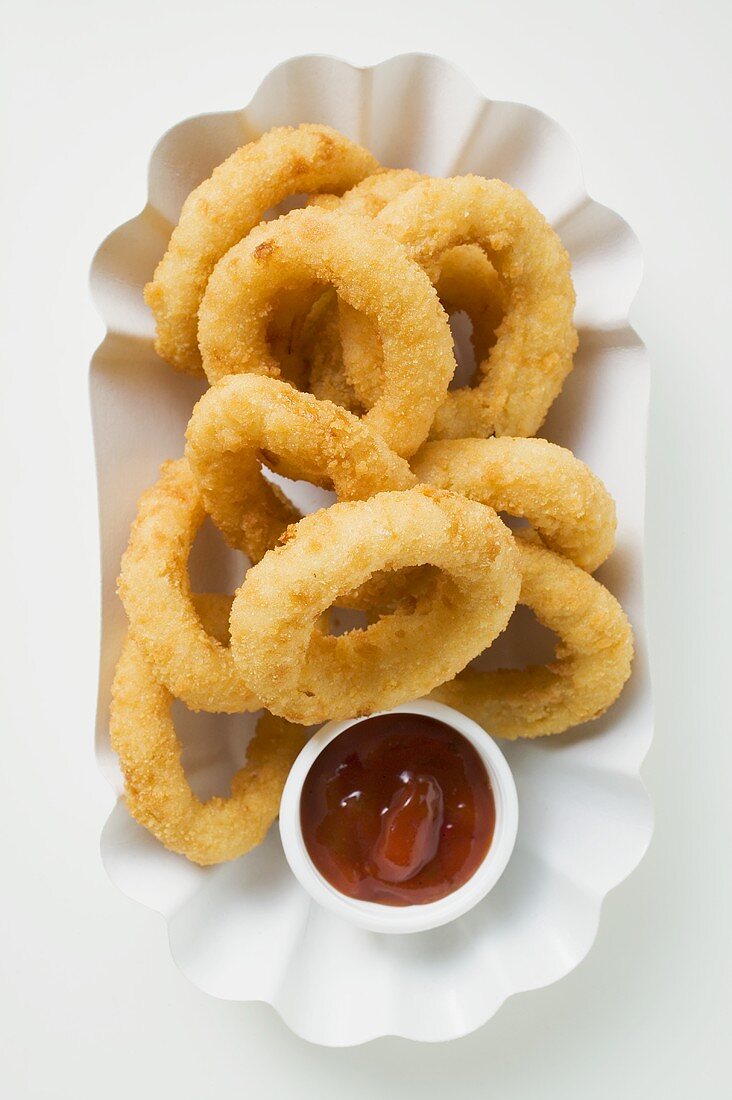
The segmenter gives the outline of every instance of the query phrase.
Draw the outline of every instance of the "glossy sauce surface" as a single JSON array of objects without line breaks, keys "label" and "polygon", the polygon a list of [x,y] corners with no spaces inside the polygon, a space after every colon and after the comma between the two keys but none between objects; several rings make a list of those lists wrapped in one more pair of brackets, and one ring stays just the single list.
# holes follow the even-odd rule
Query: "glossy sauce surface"
[{"label": "glossy sauce surface", "polygon": [[447,724],[422,715],[400,713],[377,716],[355,724],[333,740],[318,756],[304,781],[300,805],[302,833],[310,858],[326,880],[343,894],[358,899],[392,905],[422,904],[438,900],[462,886],[476,870],[491,845],[495,824],[495,802],[487,771],[478,752],[467,739]]}]

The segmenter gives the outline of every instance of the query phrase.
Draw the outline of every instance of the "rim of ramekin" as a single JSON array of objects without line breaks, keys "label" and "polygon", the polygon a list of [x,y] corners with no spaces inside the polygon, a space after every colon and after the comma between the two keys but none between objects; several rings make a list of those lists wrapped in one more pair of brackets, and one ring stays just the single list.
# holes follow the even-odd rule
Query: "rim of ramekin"
[{"label": "rim of ramekin", "polygon": [[351,898],[341,893],[324,878],[313,862],[307,850],[301,828],[300,801],[304,782],[314,762],[326,746],[352,726],[366,719],[362,717],[327,723],[308,741],[293,764],[282,794],[279,824],[284,853],[293,874],[315,902],[359,927],[373,932],[402,934],[424,931],[442,926],[460,917],[480,902],[496,884],[506,868],[516,841],[519,816],[518,797],[512,772],[498,744],[480,725],[453,708],[426,698],[393,707],[377,714],[406,713],[424,715],[445,723],[458,731],[476,748],[486,768],[493,790],[496,812],[494,835],[486,855],[468,881],[445,897],[433,902],[403,906],[392,906]]}]

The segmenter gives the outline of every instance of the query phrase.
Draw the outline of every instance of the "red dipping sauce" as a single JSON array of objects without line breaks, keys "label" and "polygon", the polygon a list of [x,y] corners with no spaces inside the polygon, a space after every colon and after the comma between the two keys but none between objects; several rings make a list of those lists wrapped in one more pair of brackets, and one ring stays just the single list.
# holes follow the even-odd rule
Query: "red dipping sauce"
[{"label": "red dipping sauce", "polygon": [[477,750],[463,735],[441,721],[420,714],[397,713],[378,716],[356,723],[330,742],[315,760],[303,784],[300,807],[302,835],[311,860],[326,880],[341,893],[356,899],[396,906],[430,903],[444,897],[467,882],[484,859],[493,838],[495,823],[495,802],[487,770]]}]

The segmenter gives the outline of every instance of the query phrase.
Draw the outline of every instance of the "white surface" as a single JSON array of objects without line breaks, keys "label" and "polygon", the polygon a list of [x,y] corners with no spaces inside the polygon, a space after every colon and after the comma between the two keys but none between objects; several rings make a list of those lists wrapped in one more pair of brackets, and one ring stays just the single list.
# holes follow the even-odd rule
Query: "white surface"
[{"label": "white surface", "polygon": [[[628,224],[586,194],[576,147],[557,123],[533,107],[486,98],[453,64],[433,56],[405,54],[363,70],[335,58],[301,56],[274,67],[241,112],[212,113],[179,122],[157,143],[149,167],[149,203],[140,215],[112,232],[95,257],[89,283],[108,332],[93,359],[90,388],[101,510],[103,634],[96,744],[99,763],[118,797],[123,789],[108,734],[110,682],[127,624],[115,584],[140,494],[156,477],[161,462],[181,452],[185,428],[200,384],[169,369],[152,351],[152,320],[141,293],[165,247],[185,196],[247,137],[284,122],[326,121],[367,144],[382,163],[416,166],[429,172],[477,171],[521,187],[558,230],[571,256],[580,342],[575,368],[541,431],[548,439],[568,446],[600,476],[616,497],[619,546],[597,575],[618,596],[636,631],[633,679],[617,705],[583,737],[579,728],[566,737],[505,743],[522,802],[521,826],[512,865],[489,900],[450,928],[398,943],[359,932],[307,900],[289,872],[276,836],[235,864],[201,870],[167,851],[131,818],[121,801],[114,805],[102,836],[102,858],[110,876],[125,894],[166,915],[171,952],[183,973],[204,991],[229,1000],[271,1003],[297,1036],[331,1046],[350,1046],[389,1034],[432,1042],[464,1036],[486,1022],[512,994],[546,986],[563,977],[585,957],[596,936],[603,897],[635,868],[650,842],[653,815],[638,772],[652,739],[652,713],[641,582],[649,360],[627,317],[642,274],[641,250]],[[188,776],[198,794],[226,793],[254,716],[197,716],[175,708]],[[203,538],[194,550],[193,583],[202,591],[232,591],[240,584],[242,563],[220,540]],[[504,660],[539,661],[526,620],[515,614],[509,630],[490,651]],[[298,508],[310,510],[332,500],[332,495],[292,481],[283,486]]]},{"label": "white surface", "polygon": [[[362,12],[341,4],[30,3],[4,16],[4,134],[3,221],[3,469],[15,471],[5,488],[4,747],[0,800],[5,845],[2,976],[5,1091],[20,1097],[174,1094],[181,1098],[254,1089],[259,1097],[336,1095],[346,1085],[352,1097],[496,1094],[506,1098],[726,1096],[730,1086],[725,1019],[730,1013],[730,742],[724,702],[729,591],[726,533],[729,527],[728,415],[729,201],[730,14],[727,3],[571,2],[453,3],[449,20],[442,4],[371,2]],[[100,870],[96,839],[108,802],[90,751],[97,653],[96,524],[86,397],[86,361],[101,332],[83,289],[91,250],[105,232],[142,206],[146,157],[156,134],[182,115],[234,106],[248,97],[265,71],[288,54],[325,49],[362,64],[408,49],[433,50],[454,59],[489,95],[539,104],[565,126],[579,144],[590,193],[628,217],[646,247],[646,278],[632,316],[655,365],[651,418],[648,580],[658,737],[644,772],[656,806],[656,840],[638,872],[609,898],[592,954],[574,974],[549,990],[509,1002],[485,1029],[446,1047],[423,1048],[388,1039],[354,1051],[321,1051],[292,1038],[269,1009],[210,1001],[187,984],[166,956],[162,921],[122,898]]]}]

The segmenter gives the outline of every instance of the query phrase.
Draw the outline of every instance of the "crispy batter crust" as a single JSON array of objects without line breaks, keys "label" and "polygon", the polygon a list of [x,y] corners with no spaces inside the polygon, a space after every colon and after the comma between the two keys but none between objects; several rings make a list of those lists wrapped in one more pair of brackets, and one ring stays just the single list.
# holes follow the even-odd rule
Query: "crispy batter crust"
[{"label": "crispy batter crust", "polygon": [[493,671],[464,670],[456,678],[433,691],[431,697],[466,713],[493,735],[510,739],[557,734],[599,716],[616,700],[630,673],[633,650],[632,629],[618,601],[596,580],[566,558],[517,537],[522,579],[519,602],[531,608],[540,622],[559,636],[555,661],[545,666]]},{"label": "crispy batter crust", "polygon": [[207,283],[217,261],[263,219],[266,211],[293,194],[325,190],[342,192],[379,167],[373,155],[328,126],[305,124],[298,127],[281,127],[270,130],[257,141],[239,148],[187,197],[166,251],[145,291],[145,299],[155,315],[157,331],[156,349],[163,358],[181,370],[201,374],[201,359],[197,342],[197,313]]},{"label": "crispy batter crust", "polygon": [[502,181],[466,176],[449,179],[425,179],[398,196],[377,215],[374,222],[402,245],[413,259],[428,271],[438,268],[441,255],[456,245],[477,244],[487,253],[505,289],[505,313],[489,356],[481,366],[484,376],[480,384],[451,392],[435,416],[431,439],[497,435],[531,436],[537,432],[571,368],[578,340],[572,320],[575,298],[568,254],[547,222],[523,194]]},{"label": "crispy batter crust", "polygon": [[[125,780],[125,802],[132,816],[168,848],[203,866],[237,858],[261,842],[278,814],[281,794],[290,767],[306,738],[306,730],[266,713],[258,722],[256,732],[248,748],[246,765],[233,776],[230,798],[214,797],[203,803],[192,792],[181,763],[181,747],[171,717],[172,695],[160,684],[137,642],[127,637],[113,682],[110,727],[112,746],[118,755]],[[206,595],[194,597],[208,632],[223,646],[227,640],[230,597]]]},{"label": "crispy batter crust", "polygon": [[336,405],[300,392],[275,379],[253,375],[231,375],[212,386],[197,404],[187,430],[186,454],[202,494],[204,505],[227,540],[236,548],[243,548],[256,563],[300,514],[261,473],[262,455],[279,472],[334,489],[340,500],[363,499],[381,491],[407,489],[417,482],[406,461],[400,458],[359,419]]},{"label": "crispy batter crust", "polygon": [[[488,360],[505,309],[506,295],[498,274],[482,248],[474,244],[463,244],[447,250],[430,272],[440,300],[448,315],[464,311],[471,320],[473,345],[476,363],[475,383],[489,370]],[[345,394],[351,401],[349,390],[353,391],[356,400],[368,409],[375,403],[383,385],[383,359],[380,342],[372,324],[344,301],[334,302],[323,313],[321,339],[315,345],[316,379],[325,372],[330,379],[345,375],[335,395]],[[393,200],[428,177],[409,169],[384,169],[368,177],[341,196],[321,195],[312,197],[310,203],[327,209],[374,218]],[[337,307],[339,316],[339,332],[335,330],[332,315]]]},{"label": "crispy batter crust", "polygon": [[[329,302],[321,301],[318,311],[313,310],[310,321],[311,329],[313,318],[320,323],[319,339],[310,338],[309,345],[303,348],[303,358],[311,363],[311,390],[318,395],[322,377],[330,388],[326,396],[352,410],[358,404],[369,409],[377,400],[383,384],[383,356],[378,336],[368,320],[343,301],[337,302],[334,294]],[[448,315],[465,311],[471,322],[477,381],[481,373],[480,364],[489,357],[505,307],[505,294],[497,273],[484,251],[478,245],[466,244],[451,248],[440,257],[439,264],[432,273],[438,296]],[[327,209],[373,218],[390,202],[428,177],[409,169],[382,169],[363,180],[340,197],[326,194],[311,197],[308,203]]]},{"label": "crispy batter crust", "polygon": [[256,711],[260,705],[245,685],[233,661],[228,646],[206,629],[193,602],[188,571],[188,560],[193,541],[206,515],[199,489],[186,459],[163,464],[159,481],[142,495],[127,549],[122,559],[119,592],[130,622],[130,633],[162,684],[191,709],[218,712]]},{"label": "crispy batter crust", "polygon": [[364,179],[340,196],[333,194],[322,194],[310,196],[307,204],[326,209],[373,218],[390,202],[426,177],[417,171],[410,169],[393,169],[386,168],[378,170]]},{"label": "crispy batter crust", "polygon": [[547,547],[568,557],[583,569],[592,572],[608,557],[614,546],[616,518],[614,501],[598,477],[568,450],[544,440],[503,437],[486,439],[445,440],[425,444],[412,461],[412,468],[421,482],[462,493],[501,512],[528,519]]},{"label": "crispy batter crust", "polygon": [[272,223],[260,226],[222,257],[211,276],[200,308],[199,339],[205,372],[211,382],[231,373],[254,373],[279,377],[281,371],[266,339],[273,298],[282,289],[308,288],[314,281],[334,286],[340,297],[372,320],[382,342],[384,382],[379,398],[363,420],[403,458],[414,453],[427,436],[436,411],[444,399],[455,367],[451,335],[446,315],[426,274],[391,238],[379,232],[370,220],[313,208],[294,211]]},{"label": "crispy batter crust", "polygon": [[[294,721],[311,722],[368,714],[422,695],[455,674],[505,628],[515,605],[520,583],[513,537],[492,509],[449,492],[422,486],[408,491],[380,493],[366,501],[339,503],[305,518],[289,531],[284,542],[251,569],[235,597],[231,617],[231,651],[243,677],[270,710]],[[379,570],[392,570],[430,563],[440,572],[408,608],[404,606],[365,629],[334,638],[314,630],[321,613]]]}]

